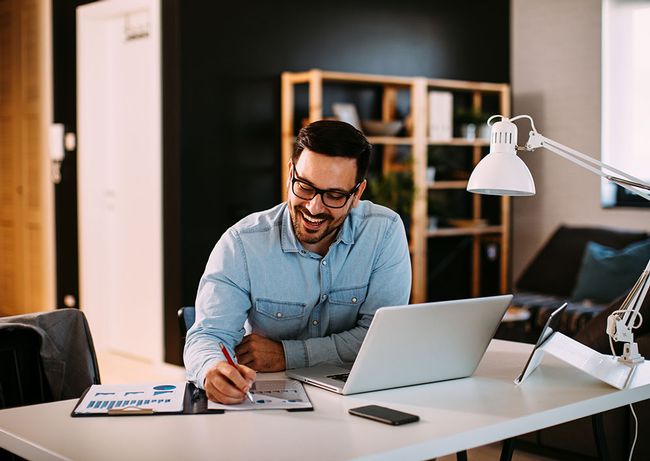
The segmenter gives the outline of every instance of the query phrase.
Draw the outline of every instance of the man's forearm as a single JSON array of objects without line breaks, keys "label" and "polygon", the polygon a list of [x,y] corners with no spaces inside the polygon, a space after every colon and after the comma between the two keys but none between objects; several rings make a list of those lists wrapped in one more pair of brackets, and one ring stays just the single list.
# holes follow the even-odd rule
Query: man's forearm
[{"label": "man's forearm", "polygon": [[367,332],[367,327],[363,326],[358,326],[349,330],[319,338],[311,338],[304,340],[283,340],[282,343],[285,353],[286,369],[313,366],[322,363],[339,363],[354,362]]}]

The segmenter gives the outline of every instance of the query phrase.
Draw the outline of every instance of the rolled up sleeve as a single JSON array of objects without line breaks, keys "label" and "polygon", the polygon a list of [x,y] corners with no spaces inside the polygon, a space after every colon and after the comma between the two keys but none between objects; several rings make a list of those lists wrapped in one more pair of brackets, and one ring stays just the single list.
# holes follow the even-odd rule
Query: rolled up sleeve
[{"label": "rolled up sleeve", "polygon": [[202,388],[206,373],[217,362],[225,359],[217,345],[221,341],[231,352],[244,336],[244,325],[251,305],[250,296],[250,283],[246,266],[246,258],[238,235],[231,230],[223,235],[211,253],[204,273],[200,281],[196,301],[196,321],[188,331],[184,351],[184,360],[188,380]]}]

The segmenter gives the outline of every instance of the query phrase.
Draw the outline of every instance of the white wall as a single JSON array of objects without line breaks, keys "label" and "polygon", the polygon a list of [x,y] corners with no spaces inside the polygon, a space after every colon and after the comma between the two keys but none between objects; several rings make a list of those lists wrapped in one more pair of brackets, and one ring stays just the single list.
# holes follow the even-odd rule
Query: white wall
[{"label": "white wall", "polygon": [[[528,114],[533,117],[538,131],[547,137],[600,159],[601,59],[601,1],[595,0],[511,0],[511,63],[513,98],[513,115]],[[518,197],[513,199],[513,276],[515,280],[543,243],[560,224],[613,226],[622,228],[650,230],[650,210],[618,209],[602,209],[600,205],[600,178],[543,149],[534,152],[521,154],[535,180],[538,195],[531,197]],[[523,144],[529,128],[522,122],[519,126],[519,144]]]},{"label": "white wall", "polygon": [[78,81],[78,129],[79,137],[78,158],[80,305],[87,315],[97,350],[108,350],[146,359],[154,363],[163,361],[163,299],[162,194],[160,32],[159,0],[110,0],[83,5],[77,9]]}]

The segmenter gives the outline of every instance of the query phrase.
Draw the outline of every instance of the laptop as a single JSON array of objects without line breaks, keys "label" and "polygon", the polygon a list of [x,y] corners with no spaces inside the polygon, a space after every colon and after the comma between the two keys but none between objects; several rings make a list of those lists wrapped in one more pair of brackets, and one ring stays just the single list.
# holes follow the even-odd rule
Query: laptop
[{"label": "laptop", "polygon": [[286,375],[291,378],[345,395],[434,382],[467,377],[473,374],[496,331],[504,314],[512,299],[512,294],[488,297],[397,306],[384,307],[377,310],[354,363],[350,367],[325,364],[312,367],[287,370]]}]

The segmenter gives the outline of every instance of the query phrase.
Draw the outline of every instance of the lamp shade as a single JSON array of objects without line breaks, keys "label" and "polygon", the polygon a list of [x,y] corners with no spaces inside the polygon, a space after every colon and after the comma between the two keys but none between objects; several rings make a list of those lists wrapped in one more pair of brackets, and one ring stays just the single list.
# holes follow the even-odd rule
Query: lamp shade
[{"label": "lamp shade", "polygon": [[535,188],[532,176],[526,165],[516,154],[515,148],[517,137],[517,126],[506,118],[502,116],[502,120],[492,124],[490,148],[489,154],[478,163],[471,174],[467,187],[469,192],[491,195],[529,196],[535,194]]}]

